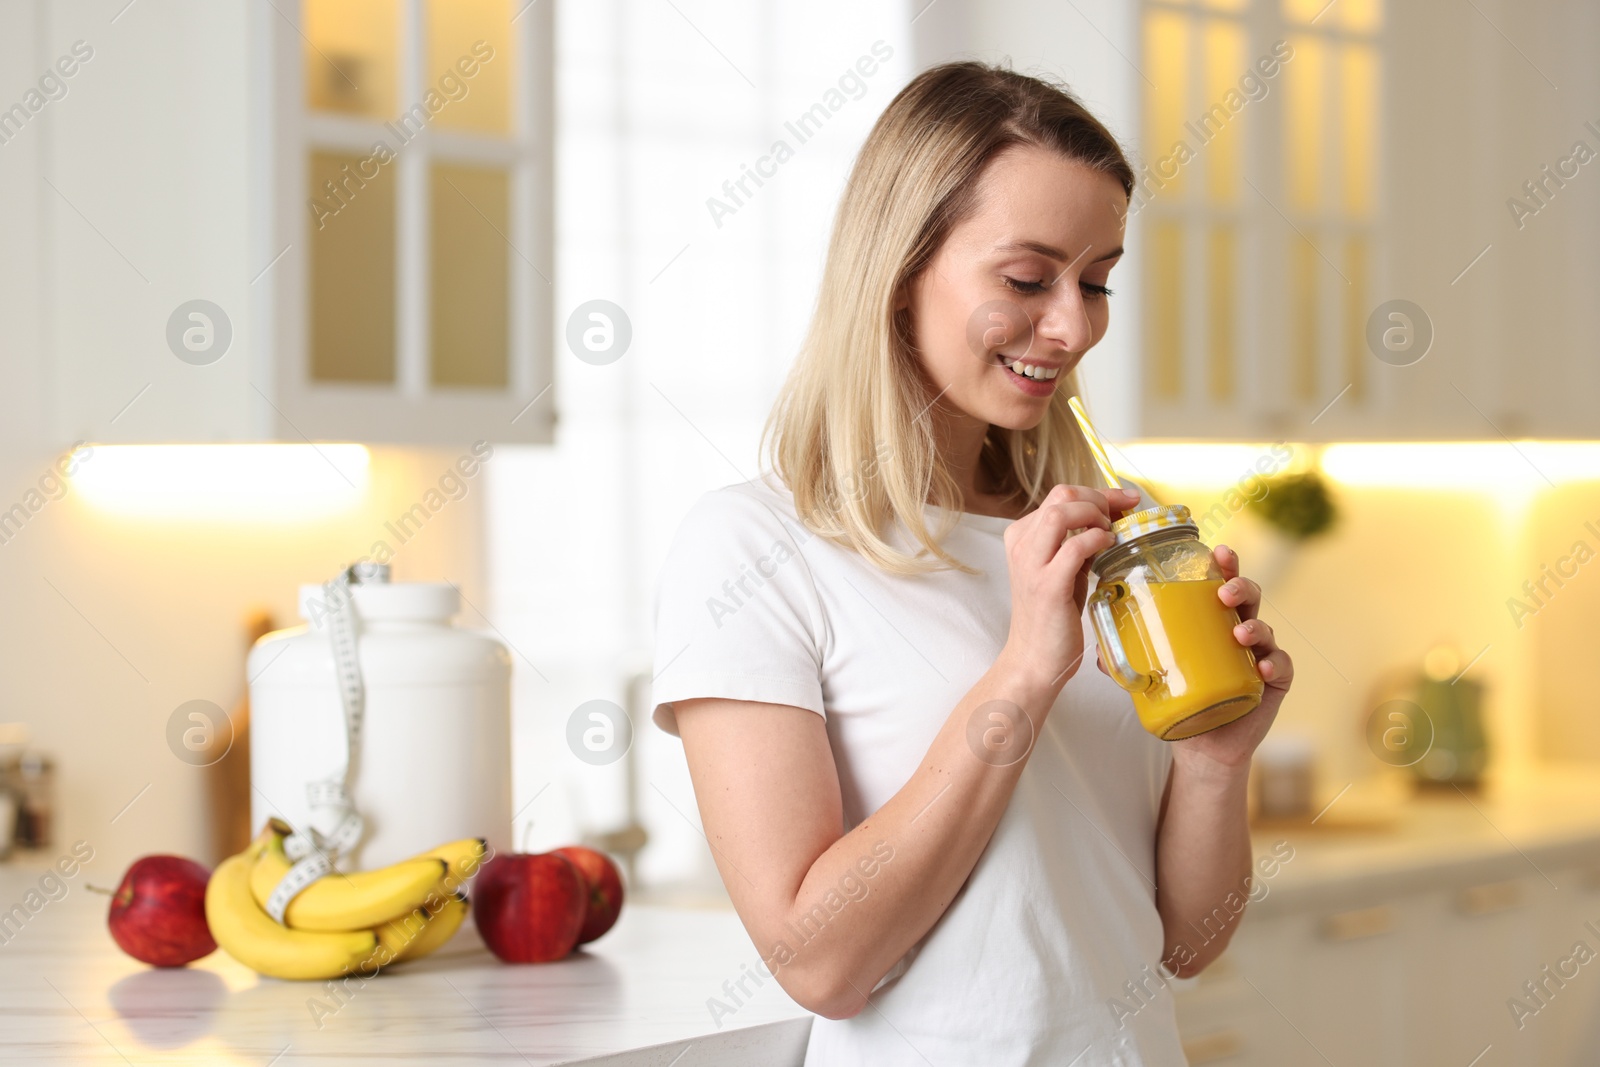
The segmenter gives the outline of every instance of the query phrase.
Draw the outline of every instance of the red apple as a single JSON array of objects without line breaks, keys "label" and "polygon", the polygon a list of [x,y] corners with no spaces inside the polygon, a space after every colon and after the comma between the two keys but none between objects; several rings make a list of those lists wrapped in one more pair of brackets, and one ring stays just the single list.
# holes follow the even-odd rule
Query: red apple
[{"label": "red apple", "polygon": [[481,868],[472,891],[472,910],[476,926],[490,950],[504,962],[551,962],[567,956],[577,943],[586,915],[587,884],[576,866],[567,857],[553,853],[538,854],[514,853],[497,855]]},{"label": "red apple", "polygon": [[206,867],[179,856],[155,855],[141,858],[128,869],[112,898],[108,918],[109,931],[116,942],[128,955],[157,967],[179,967],[212,953],[217,947],[210,933],[204,913],[205,890],[210,876]]},{"label": "red apple", "polygon": [[578,941],[579,945],[590,942],[606,933],[615,923],[620,914],[623,901],[623,888],[619,869],[607,855],[591,848],[574,845],[555,850],[556,854],[565,856],[577,866],[588,887],[586,916]]}]

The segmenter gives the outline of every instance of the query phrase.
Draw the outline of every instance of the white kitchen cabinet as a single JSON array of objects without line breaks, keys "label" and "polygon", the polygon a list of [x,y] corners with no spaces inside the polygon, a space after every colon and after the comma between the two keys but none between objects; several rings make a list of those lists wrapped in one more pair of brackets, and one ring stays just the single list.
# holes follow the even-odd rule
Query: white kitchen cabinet
[{"label": "white kitchen cabinet", "polygon": [[[1510,6],[1285,3],[1275,0],[1193,7],[1146,0],[1136,72],[1127,81],[1145,101],[1138,151],[1153,191],[1130,226],[1135,256],[1120,272],[1142,271],[1133,302],[1140,330],[1135,436],[1308,440],[1593,437],[1600,422],[1581,398],[1600,392],[1600,369],[1583,342],[1600,323],[1582,282],[1600,273],[1600,249],[1584,237],[1600,226],[1600,180],[1572,159],[1578,140],[1600,154],[1600,129],[1564,107],[1554,84],[1593,96],[1600,17],[1518,19]],[[1255,95],[1241,96],[1239,82],[1263,58],[1276,75],[1254,77]],[[1566,178],[1547,182],[1540,169],[1564,159]],[[1540,208],[1535,219],[1509,210],[1515,198]],[[1550,186],[1541,201],[1523,189],[1529,178]],[[1182,141],[1193,160],[1172,150]]]},{"label": "white kitchen cabinet", "polygon": [[[1586,924],[1600,925],[1600,842],[1592,841],[1546,855],[1512,852],[1479,860],[1334,883],[1310,884],[1251,907],[1225,954],[1197,979],[1173,984],[1178,1020],[1192,1061],[1242,1066],[1325,1063],[1406,1067],[1464,1067],[1473,1063],[1538,1064],[1544,1067],[1590,1067],[1600,1046],[1600,935]],[[1513,997],[1538,1010],[1519,1019],[1510,1006]],[[1526,990],[1528,982],[1542,986],[1541,1003]],[[1595,955],[1580,963],[1579,941]]]},{"label": "white kitchen cabinet", "polygon": [[[36,402],[45,443],[328,439],[454,445],[473,440],[549,441],[553,422],[551,240],[551,5],[399,0],[341,7],[333,21],[377,18],[389,37],[365,31],[344,47],[306,21],[325,4],[172,0],[126,5],[55,5],[35,0],[0,13],[0,33],[16,29],[34,42],[29,68],[48,73],[61,57],[75,58],[64,96],[48,101],[5,146],[8,184],[26,195],[3,210],[38,213],[1,254],[10,265],[42,264],[38,299],[18,311],[38,324],[6,326],[39,369]],[[382,100],[366,113],[317,97],[318,86],[341,78]],[[463,40],[437,45],[475,20],[498,29],[490,61]],[[340,164],[372,158],[381,139],[391,157],[352,179]],[[317,166],[334,166],[344,199],[312,186]],[[482,117],[489,97],[500,98],[499,117]]]},{"label": "white kitchen cabinet", "polygon": [[1265,917],[1259,921],[1248,914],[1225,958],[1234,956],[1241,980],[1261,1005],[1254,1013],[1255,1031],[1246,1031],[1242,1040],[1249,1057],[1241,1062],[1261,1065],[1324,1062],[1412,1067],[1405,1053],[1405,991],[1401,965],[1412,917],[1404,906],[1360,900],[1348,907]]},{"label": "white kitchen cabinet", "polygon": [[1241,976],[1238,955],[1230,951],[1195,978],[1174,981],[1177,1020],[1183,1039],[1183,1048],[1190,1067],[1221,1063],[1237,1066],[1274,1063],[1265,1036],[1272,1021],[1265,1017],[1271,1009]]},{"label": "white kitchen cabinet", "polygon": [[[1545,1057],[1541,1062],[1557,1067],[1589,1067],[1600,1055],[1600,932],[1600,860],[1550,872],[1559,892],[1553,893],[1548,906],[1541,909],[1537,917],[1539,941],[1538,963],[1578,974],[1553,987],[1556,993],[1534,1017],[1524,1019],[1526,1029],[1537,1034]],[[1579,942],[1598,955],[1587,963],[1576,962],[1561,968],[1563,961],[1573,959]]]},{"label": "white kitchen cabinet", "polygon": [[1239,1064],[1273,1064],[1322,1062],[1420,1067],[1464,1067],[1492,1045],[1503,1054],[1496,1062],[1545,1063],[1538,1053],[1554,1036],[1555,1024],[1515,1031],[1504,1003],[1524,979],[1538,977],[1536,929],[1549,900],[1528,878],[1472,879],[1448,890],[1392,895],[1355,891],[1342,902],[1246,918],[1224,958],[1267,1010],[1226,1014],[1211,1013],[1187,990],[1180,995],[1180,1017],[1186,1039],[1223,1027],[1239,1035]]},{"label": "white kitchen cabinet", "polygon": [[[919,62],[972,53],[1058,74],[1123,141],[1150,197],[1138,197],[1126,231],[1129,254],[1113,273],[1110,328],[1081,371],[1099,428],[1114,440],[1163,437],[1208,440],[1402,440],[1600,436],[1591,398],[1600,393],[1600,366],[1588,341],[1600,332],[1600,306],[1589,294],[1600,267],[1600,162],[1566,163],[1559,187],[1541,169],[1572,158],[1577,141],[1600,155],[1600,120],[1569,103],[1600,97],[1600,9],[1593,5],[1338,3],[1292,0],[1042,6],[991,0],[943,0],[917,19]],[[1375,317],[1379,333],[1394,328],[1381,360],[1366,338]],[[1421,314],[1391,320],[1385,304],[1408,300]],[[1539,205],[1536,216],[1513,217],[1510,200]],[[1547,181],[1550,192],[1534,202],[1523,183]],[[1294,49],[1286,63],[1273,57],[1280,43]]]},{"label": "white kitchen cabinet", "polygon": [[1413,1062],[1423,1067],[1467,1064],[1492,1047],[1495,1063],[1549,1063],[1542,1053],[1548,1033],[1545,1027],[1513,1028],[1506,1005],[1508,997],[1520,993],[1521,982],[1537,977],[1539,966],[1538,917],[1553,903],[1551,886],[1524,864],[1525,875],[1480,877],[1415,899],[1418,919],[1406,965]]}]

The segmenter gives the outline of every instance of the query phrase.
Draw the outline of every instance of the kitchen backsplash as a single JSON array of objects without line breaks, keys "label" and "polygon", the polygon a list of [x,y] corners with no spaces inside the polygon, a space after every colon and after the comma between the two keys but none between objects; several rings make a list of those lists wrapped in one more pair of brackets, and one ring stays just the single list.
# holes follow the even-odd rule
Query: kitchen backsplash
[{"label": "kitchen backsplash", "polygon": [[[1495,767],[1519,766],[1540,759],[1600,761],[1600,658],[1594,655],[1594,636],[1600,624],[1600,481],[1569,481],[1541,490],[1526,503],[1493,483],[1471,490],[1330,485],[1340,517],[1333,531],[1292,546],[1247,509],[1236,512],[1209,537],[1239,550],[1245,572],[1262,580],[1268,604],[1263,613],[1295,658],[1298,679],[1275,729],[1309,734],[1318,744],[1324,794],[1335,792],[1344,782],[1381,769],[1365,746],[1365,722],[1394,681],[1420,670],[1424,654],[1441,643],[1455,646],[1467,675],[1487,686],[1486,715]],[[1159,500],[1187,503],[1202,515],[1226,495],[1223,486],[1157,485]],[[1530,582],[1549,590],[1536,604],[1527,590]]]}]

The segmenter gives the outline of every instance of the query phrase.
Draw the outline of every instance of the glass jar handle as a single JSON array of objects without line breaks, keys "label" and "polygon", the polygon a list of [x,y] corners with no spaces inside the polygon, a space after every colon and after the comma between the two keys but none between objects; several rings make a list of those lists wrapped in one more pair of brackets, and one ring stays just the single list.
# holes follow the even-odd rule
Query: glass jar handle
[{"label": "glass jar handle", "polygon": [[1111,607],[1113,591],[1122,589],[1118,583],[1108,583],[1097,588],[1089,602],[1090,614],[1109,673],[1120,686],[1132,693],[1144,692],[1155,683],[1154,674],[1134,670],[1118,634]]}]

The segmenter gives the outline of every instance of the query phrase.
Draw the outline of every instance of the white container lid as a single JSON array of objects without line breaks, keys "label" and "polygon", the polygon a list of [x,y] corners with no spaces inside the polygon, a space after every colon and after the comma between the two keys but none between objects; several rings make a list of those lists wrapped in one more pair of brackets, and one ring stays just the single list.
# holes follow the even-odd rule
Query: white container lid
[{"label": "white container lid", "polygon": [[[447,582],[409,582],[354,585],[350,588],[358,616],[364,621],[423,621],[446,622],[460,612],[460,594],[455,586]],[[329,601],[329,591],[319,584],[302,584],[299,589],[299,615],[315,629],[323,627],[334,605]]]}]

